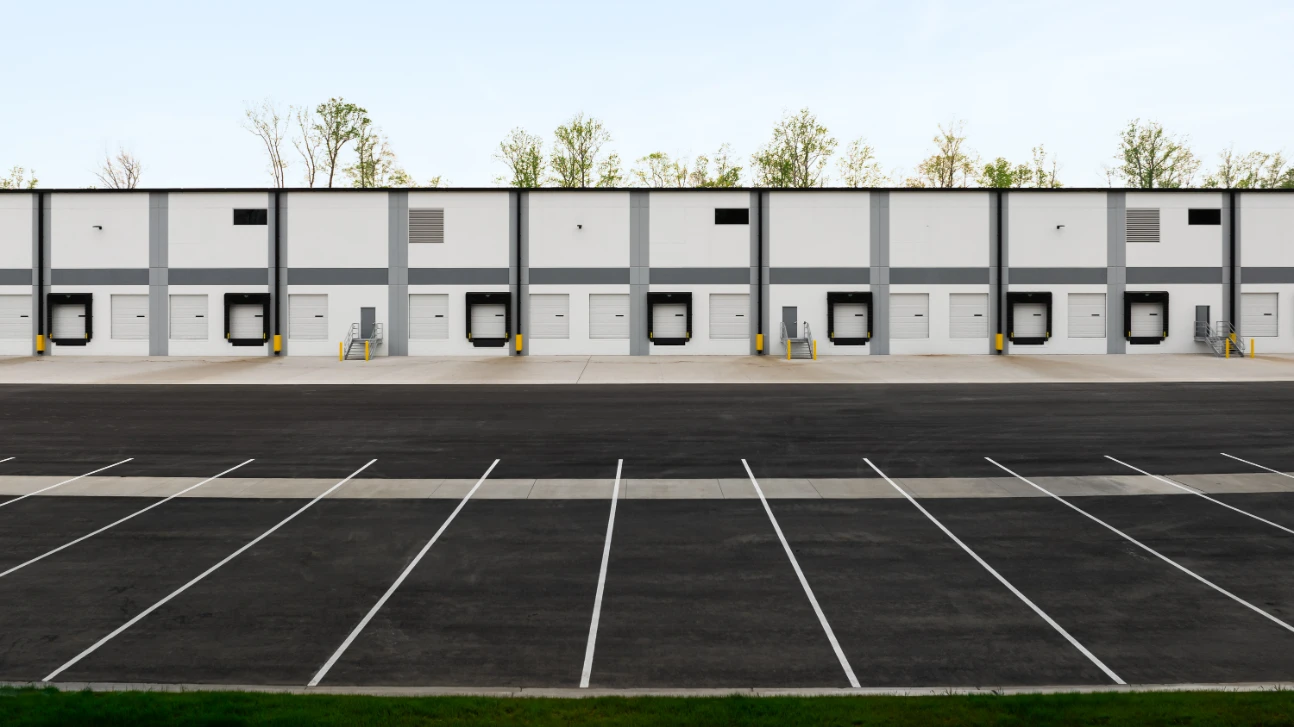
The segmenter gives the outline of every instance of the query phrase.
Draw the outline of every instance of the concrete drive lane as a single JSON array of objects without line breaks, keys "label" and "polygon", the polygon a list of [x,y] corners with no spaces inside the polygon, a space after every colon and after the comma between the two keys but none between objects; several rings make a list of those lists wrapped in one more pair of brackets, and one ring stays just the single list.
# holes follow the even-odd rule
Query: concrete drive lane
[{"label": "concrete drive lane", "polygon": [[[419,564],[331,670],[322,685],[462,686],[467,687],[530,686],[578,687],[610,500],[494,500],[472,499]],[[434,527],[420,533],[419,546],[432,534]]]},{"label": "concrete drive lane", "polygon": [[298,500],[213,500],[179,499],[101,534],[85,547],[73,548],[0,580],[0,679],[19,681],[37,680],[213,564],[300,506]]},{"label": "concrete drive lane", "polygon": [[[847,679],[759,500],[624,500],[619,505],[590,687],[848,687]],[[729,463],[730,474],[742,473]]]},{"label": "concrete drive lane", "polygon": [[862,685],[876,687],[1014,685],[1110,684],[1106,675],[973,560],[903,498],[823,501],[771,500],[772,507]]},{"label": "concrete drive lane", "polygon": [[[1294,635],[1048,497],[1040,498],[925,500],[924,505],[970,546],[1128,683],[1201,683],[1281,681],[1294,677]],[[1071,500],[1080,508],[1099,498],[1077,497]],[[1122,496],[1119,502],[1143,499]],[[1178,497],[1182,502],[1199,498]]]}]

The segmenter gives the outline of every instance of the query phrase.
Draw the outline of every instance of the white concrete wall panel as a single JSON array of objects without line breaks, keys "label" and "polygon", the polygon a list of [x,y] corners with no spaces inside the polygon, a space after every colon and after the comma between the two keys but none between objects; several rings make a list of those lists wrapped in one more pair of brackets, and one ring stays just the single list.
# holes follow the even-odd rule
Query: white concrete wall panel
[{"label": "white concrete wall panel", "polygon": [[714,217],[716,208],[750,208],[750,192],[651,192],[649,201],[650,261],[651,267],[674,268],[701,267],[750,267],[750,225],[716,225]]},{"label": "white concrete wall panel", "polygon": [[268,209],[269,194],[260,193],[176,193],[168,195],[167,205],[168,231],[168,266],[174,268],[263,268],[268,266],[269,225],[233,225],[233,209]]},{"label": "white concrete wall panel", "polygon": [[[54,293],[92,293],[92,338],[85,346],[63,345],[50,342],[48,350],[51,355],[64,356],[147,356],[149,351],[149,340],[112,340],[112,295],[131,295],[148,296],[149,288],[145,285],[106,285],[92,286],[58,285],[51,288]],[[148,195],[142,195],[146,201]]]},{"label": "white concrete wall panel", "polygon": [[993,212],[991,194],[987,192],[892,192],[890,196],[890,267],[935,267],[939,268],[986,267],[990,264],[990,216]]},{"label": "white concrete wall panel", "polygon": [[[988,354],[990,338],[978,339],[952,339],[951,334],[951,304],[950,295],[956,293],[978,293],[987,294],[991,293],[989,285],[890,285],[890,294],[916,293],[929,295],[929,339],[891,339],[889,352],[896,355],[913,354]],[[990,336],[995,333],[995,327],[990,326]]]},{"label": "white concrete wall panel", "polygon": [[709,335],[709,313],[710,293],[742,294],[751,292],[749,285],[710,285],[706,286],[690,285],[652,284],[648,287],[651,292],[668,292],[681,293],[688,292],[692,293],[691,338],[684,346],[650,344],[649,349],[651,355],[748,355],[754,334],[753,328],[748,340],[710,340]]},{"label": "white concrete wall panel", "polygon": [[312,193],[288,194],[287,209],[287,261],[291,268],[384,268],[388,266],[388,231],[389,205],[387,192],[318,192]]},{"label": "white concrete wall panel", "polygon": [[1107,195],[1103,193],[1066,193],[1022,192],[1011,190],[1009,194],[1007,220],[1009,265],[1030,268],[1094,268],[1107,266]]},{"label": "white concrete wall panel", "polygon": [[1129,191],[1126,196],[1127,209],[1146,208],[1158,208],[1160,212],[1160,243],[1129,243],[1126,247],[1126,263],[1128,267],[1219,267],[1223,265],[1225,252],[1223,242],[1226,220],[1223,214],[1223,225],[1188,225],[1188,212],[1190,208],[1220,208],[1224,200],[1223,193],[1207,192],[1192,193],[1142,192]]},{"label": "white concrete wall panel", "polygon": [[[1256,353],[1260,356],[1266,353],[1294,353],[1294,284],[1254,284],[1244,283],[1243,293],[1274,293],[1278,296],[1277,301],[1278,335],[1274,337],[1261,337],[1256,340]],[[1242,326],[1240,333],[1244,338],[1249,335]]]},{"label": "white concrete wall panel", "polygon": [[[1126,344],[1126,352],[1130,354],[1179,353],[1212,353],[1206,343],[1194,341],[1195,325],[1195,306],[1200,305],[1210,305],[1214,318],[1220,317],[1219,313],[1222,309],[1223,286],[1219,285],[1193,285],[1129,284],[1126,291],[1133,292],[1144,291],[1165,292],[1169,293],[1169,336],[1158,344]],[[1110,334],[1122,337],[1127,334],[1122,321],[1110,321]]]},{"label": "white concrete wall panel", "polygon": [[[628,192],[530,192],[529,197],[529,268],[624,268],[630,266],[630,198]],[[653,226],[651,236],[655,239],[656,231]]]},{"label": "white concrete wall panel", "polygon": [[[1239,237],[1241,244],[1240,263],[1246,267],[1294,267],[1294,195],[1276,194],[1241,194],[1239,204]],[[1246,292],[1251,288],[1245,284]]]},{"label": "white concrete wall panel", "polygon": [[774,267],[868,267],[870,263],[870,194],[866,192],[824,191],[807,193],[793,192],[770,192],[767,211],[769,228],[769,264]]},{"label": "white concrete wall panel", "polygon": [[[383,325],[389,338],[389,311],[387,285],[288,285],[288,296],[299,294],[323,294],[328,296],[327,324],[328,328],[328,340],[301,340],[293,338],[290,324],[284,326],[290,355],[307,356],[338,356],[339,344],[344,341],[351,325],[360,321],[360,307],[375,307],[375,322]],[[386,355],[387,343],[385,339],[371,355],[375,356]]]},{"label": "white concrete wall panel", "polygon": [[[224,299],[226,293],[269,293],[269,286],[241,285],[234,286],[220,285],[169,285],[167,295],[205,295],[207,299],[208,337],[203,341],[170,339],[168,343],[169,356],[234,357],[254,357],[266,355],[272,343],[272,338],[263,346],[234,346],[225,339]],[[285,322],[284,329],[285,335],[287,327]]]},{"label": "white concrete wall panel", "polygon": [[[476,347],[466,338],[466,297],[467,293],[509,292],[509,285],[409,285],[408,294],[443,294],[447,296],[448,336],[443,340],[409,340],[409,356],[473,356],[477,357],[506,356],[515,348],[516,320],[512,322],[513,338],[503,347]],[[524,346],[531,347],[533,343],[527,338]],[[379,311],[379,321],[383,320]]]},{"label": "white concrete wall panel", "polygon": [[0,269],[33,268],[34,264],[32,257],[32,248],[34,217],[34,208],[36,201],[36,194],[1,194],[0,199]]},{"label": "white concrete wall panel", "polygon": [[796,306],[798,321],[809,323],[811,331],[818,342],[818,356],[858,356],[869,355],[873,345],[836,345],[829,340],[827,296],[828,292],[865,292],[871,289],[869,285],[811,285],[807,284],[785,285],[769,285],[770,339],[765,342],[769,355],[785,357],[786,351],[780,340],[780,327],[783,306]]},{"label": "white concrete wall panel", "polygon": [[493,192],[409,192],[409,209],[438,208],[445,210],[443,243],[418,243],[409,246],[408,266],[412,268],[497,268],[509,266],[511,232],[509,224],[510,193],[505,191]]},{"label": "white concrete wall panel", "polygon": [[[1107,352],[1107,338],[1069,338],[1069,293],[1088,293],[1107,294],[1107,285],[1060,285],[1056,284],[1038,285],[1020,284],[1007,286],[1010,292],[1050,292],[1052,296],[1051,339],[1041,345],[1022,345],[1010,343],[1009,355],[1064,354],[1103,354]],[[1108,319],[1108,300],[1107,303],[1106,335],[1121,336],[1122,320],[1112,321]]]},{"label": "white concrete wall panel", "polygon": [[[525,343],[531,356],[562,355],[630,355],[630,339],[590,339],[589,296],[599,294],[630,294],[630,285],[583,285],[573,286],[551,285],[529,285],[529,293],[533,295],[554,294],[569,295],[569,339],[538,339],[527,337]],[[523,310],[529,315],[530,306],[523,304]]]},{"label": "white concrete wall panel", "polygon": [[68,193],[51,195],[51,219],[53,238],[51,261],[53,268],[82,269],[149,268],[149,193]]}]

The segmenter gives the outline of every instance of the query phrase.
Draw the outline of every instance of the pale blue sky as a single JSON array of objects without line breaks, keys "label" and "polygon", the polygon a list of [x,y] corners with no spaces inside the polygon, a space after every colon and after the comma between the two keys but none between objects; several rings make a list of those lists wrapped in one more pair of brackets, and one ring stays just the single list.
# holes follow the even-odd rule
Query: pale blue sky
[{"label": "pale blue sky", "polygon": [[[1189,138],[1209,166],[1221,148],[1294,151],[1294,79],[1289,40],[1294,21],[1292,2],[752,2],[348,2],[172,2],[6,2],[4,62],[0,67],[0,167],[35,167],[44,187],[88,187],[104,148],[125,144],[145,163],[144,186],[264,186],[270,183],[258,141],[239,126],[244,103],[270,97],[282,103],[313,104],[337,94],[365,106],[389,137],[400,161],[420,182],[442,173],[456,186],[487,186],[502,169],[490,154],[509,128],[521,126],[548,139],[554,127],[579,109],[602,119],[613,135],[612,148],[628,161],[655,150],[691,157],[728,142],[745,162],[784,110],[809,106],[841,142],[866,135],[886,168],[910,169],[926,154],[937,122],[964,118],[971,148],[982,156],[1027,160],[1030,147],[1042,142],[1059,157],[1066,186],[1102,186],[1119,128],[1132,117],[1153,118]],[[300,166],[289,168],[289,186],[300,184]]]}]

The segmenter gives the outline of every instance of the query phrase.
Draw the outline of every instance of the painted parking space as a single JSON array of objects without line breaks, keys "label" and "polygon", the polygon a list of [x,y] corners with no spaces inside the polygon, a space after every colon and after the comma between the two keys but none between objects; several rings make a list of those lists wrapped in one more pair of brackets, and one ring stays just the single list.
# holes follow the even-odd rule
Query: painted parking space
[{"label": "painted parking space", "polygon": [[5,571],[140,509],[148,503],[139,498],[129,497],[31,497],[10,508],[0,509],[0,573]]},{"label": "painted parking space", "polygon": [[[1294,635],[1177,570],[1049,498],[1006,498],[990,500],[927,500],[924,505],[1128,683],[1190,683],[1282,680],[1294,673]],[[1074,498],[1081,508],[1089,498]]]}]

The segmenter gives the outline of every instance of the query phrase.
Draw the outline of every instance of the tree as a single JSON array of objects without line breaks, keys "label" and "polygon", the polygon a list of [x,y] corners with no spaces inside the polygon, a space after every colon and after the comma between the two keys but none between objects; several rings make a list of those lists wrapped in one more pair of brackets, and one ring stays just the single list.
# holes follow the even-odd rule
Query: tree
[{"label": "tree", "polygon": [[1031,150],[1032,154],[1031,163],[1013,165],[1004,158],[999,157],[983,167],[977,180],[978,186],[992,188],[1056,188],[1062,186],[1057,180],[1058,162],[1053,158],[1049,159],[1044,147],[1040,145]]},{"label": "tree", "polygon": [[[687,159],[672,159],[666,152],[654,152],[637,160],[637,166],[631,173],[640,185],[657,188],[724,188],[737,186],[740,182],[741,167],[732,166],[730,147],[724,143],[712,158],[706,155],[698,155],[690,168]],[[713,177],[709,172],[712,160],[715,166]]]},{"label": "tree", "polygon": [[739,186],[742,167],[732,165],[730,157],[731,153],[729,145],[724,143],[714,155],[715,173],[712,178],[709,174],[709,165],[712,159],[705,155],[699,155],[696,159],[693,170],[689,173],[688,184],[693,187],[706,188],[727,188]]},{"label": "tree", "polygon": [[1159,123],[1152,121],[1142,123],[1140,119],[1133,119],[1120,134],[1116,166],[1107,170],[1107,176],[1112,180],[1119,179],[1126,187],[1144,189],[1157,188],[1177,188],[1189,186],[1200,164],[1188,146],[1188,139],[1168,134]]},{"label": "tree", "polygon": [[142,164],[134,155],[120,147],[115,157],[109,152],[105,151],[104,159],[96,173],[96,178],[108,189],[137,189],[142,173]]},{"label": "tree", "polygon": [[874,148],[865,141],[862,137],[850,143],[846,148],[844,156],[838,162],[840,171],[844,186],[856,188],[885,186],[889,180],[876,160]]},{"label": "tree", "polygon": [[1294,171],[1280,151],[1273,154],[1259,152],[1250,152],[1242,156],[1237,156],[1232,148],[1228,148],[1219,154],[1219,163],[1215,171],[1204,179],[1203,186],[1213,188],[1255,189],[1260,188],[1294,188]]},{"label": "tree", "polygon": [[494,155],[495,159],[504,163],[508,168],[510,177],[500,176],[495,178],[496,183],[522,188],[540,187],[543,182],[546,164],[543,152],[543,143],[540,137],[529,134],[523,129],[519,127],[513,129],[499,145],[499,149]]},{"label": "tree", "polygon": [[596,187],[613,188],[619,186],[624,180],[620,157],[614,152],[598,162]]},{"label": "tree", "polygon": [[270,171],[275,187],[280,188],[285,187],[285,171],[287,163],[282,156],[282,145],[290,123],[290,108],[286,115],[272,100],[267,99],[257,104],[249,104],[245,110],[244,128],[259,138],[264,146],[269,159]]},{"label": "tree", "polygon": [[30,180],[26,179],[26,171],[23,167],[15,166],[9,170],[8,175],[4,177],[0,177],[0,189],[8,190],[29,189],[37,188],[38,182],[34,169],[31,173],[32,175]]},{"label": "tree", "polygon": [[322,159],[322,138],[317,130],[319,123],[315,116],[314,111],[308,107],[290,107],[291,117],[297,128],[297,135],[293,137],[292,143],[302,158],[307,186],[311,188],[315,186],[317,175]]},{"label": "tree", "polygon": [[824,186],[828,178],[825,170],[838,142],[830,136],[826,127],[818,123],[816,116],[805,107],[795,114],[786,114],[774,128],[772,138],[751,159],[757,185],[772,187],[803,188]]},{"label": "tree", "polygon": [[353,187],[364,188],[406,187],[415,185],[412,177],[400,167],[387,139],[368,117],[363,117],[356,128],[356,162],[343,170]]},{"label": "tree", "polygon": [[642,186],[658,188],[685,187],[689,186],[689,170],[685,161],[672,159],[666,152],[653,152],[637,160],[637,166],[631,173]]},{"label": "tree", "polygon": [[907,180],[907,186],[926,186],[940,188],[966,187],[979,162],[978,157],[965,147],[964,121],[953,120],[946,127],[940,123],[937,135],[933,137],[935,152],[920,163],[917,168],[918,178]]},{"label": "tree", "polygon": [[596,173],[598,186],[612,173],[618,177],[619,171],[619,159],[613,154],[614,164],[609,164],[610,160],[599,160],[602,147],[612,139],[600,121],[581,112],[556,129],[554,147],[550,161],[557,185],[566,188],[581,188],[594,186]]},{"label": "tree", "polygon": [[441,175],[438,175],[431,178],[425,186],[432,188],[450,187],[450,182]]},{"label": "tree", "polygon": [[332,98],[316,107],[314,131],[318,136],[323,154],[321,160],[328,172],[327,187],[333,187],[336,171],[342,171],[338,166],[341,153],[346,144],[358,137],[360,127],[371,123],[365,109],[340,98]]}]

